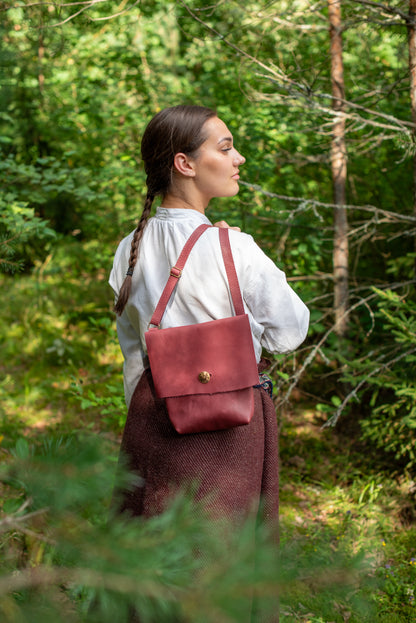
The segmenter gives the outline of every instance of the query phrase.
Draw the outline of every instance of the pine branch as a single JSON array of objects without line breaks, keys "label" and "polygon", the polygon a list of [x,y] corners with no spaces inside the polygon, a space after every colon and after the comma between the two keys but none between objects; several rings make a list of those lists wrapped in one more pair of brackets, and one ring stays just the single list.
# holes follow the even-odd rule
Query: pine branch
[{"label": "pine branch", "polygon": [[368,381],[372,377],[390,368],[399,361],[412,354],[416,353],[416,347],[413,347],[382,365],[374,369],[366,375],[364,379],[362,379],[344,399],[333,416],[322,426],[322,428],[333,427],[337,424],[338,420],[348,403],[354,398],[358,399],[358,392]]},{"label": "pine branch", "polygon": [[20,260],[16,261],[12,261],[4,258],[0,258],[0,270],[4,272],[9,272],[13,274],[14,273],[22,269],[24,263]]},{"label": "pine branch", "polygon": [[[83,584],[87,586],[114,591],[124,595],[137,593],[138,582],[136,577],[121,573],[103,572],[77,567],[73,568],[41,565],[36,567],[23,569],[14,574],[0,577],[0,596],[26,589],[45,587],[56,585],[65,585],[70,583]],[[164,591],[166,598],[172,597],[172,589],[153,580],[145,580],[140,582],[140,591],[148,597],[160,597],[161,591]]]},{"label": "pine branch", "polygon": [[[312,363],[324,344],[335,329],[335,325],[332,325],[326,332],[315,346],[313,347],[301,366],[291,378],[291,383],[284,396],[276,402],[276,407],[281,407],[288,402],[289,399],[292,392],[297,385],[301,377],[307,368]],[[379,296],[378,293],[373,293],[363,299],[361,299],[347,309],[344,316],[350,315],[351,312],[363,305],[367,305],[369,301],[373,300]],[[401,282],[394,284],[388,284],[379,289],[388,290],[393,290],[401,288],[408,285],[412,285],[416,284],[416,279],[405,282]],[[416,349],[412,349],[413,353]]]}]

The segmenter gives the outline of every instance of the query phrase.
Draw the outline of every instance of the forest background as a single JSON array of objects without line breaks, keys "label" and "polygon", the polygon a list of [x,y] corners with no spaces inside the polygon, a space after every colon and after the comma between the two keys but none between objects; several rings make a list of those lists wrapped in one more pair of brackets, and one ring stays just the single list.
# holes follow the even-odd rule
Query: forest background
[{"label": "forest background", "polygon": [[2,483],[0,610],[5,621],[94,620],[87,606],[95,598],[103,607],[100,620],[124,621],[122,611],[137,597],[142,614],[173,621],[179,607],[191,621],[241,621],[235,595],[241,599],[254,580],[216,550],[210,570],[196,585],[186,559],[196,533],[207,533],[206,525],[194,524],[185,497],[161,520],[136,530],[106,523],[102,509],[108,507],[120,434],[126,416],[108,276],[116,244],[135,226],[143,202],[144,180],[139,151],[141,133],[154,112],[177,103],[196,103],[214,107],[233,133],[238,150],[246,157],[238,198],[213,201],[208,214],[213,221],[224,219],[249,233],[281,268],[312,312],[308,339],[295,354],[273,357],[270,372],[275,381],[275,401],[281,429],[283,567],[278,573],[267,566],[267,546],[262,553],[264,576],[255,580],[265,595],[283,585],[282,619],[289,621],[414,621],[416,486],[414,480],[416,457],[416,205],[415,198],[416,74],[416,1],[375,2],[368,0],[214,2],[171,0],[84,0],[71,2],[1,2],[0,95],[0,261],[3,296],[0,313],[1,367],[0,389]]}]

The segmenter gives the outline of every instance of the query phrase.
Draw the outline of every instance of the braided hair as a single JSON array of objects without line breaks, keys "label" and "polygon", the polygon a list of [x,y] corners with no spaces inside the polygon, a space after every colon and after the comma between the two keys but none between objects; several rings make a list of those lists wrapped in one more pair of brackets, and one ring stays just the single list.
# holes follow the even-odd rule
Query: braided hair
[{"label": "braided hair", "polygon": [[154,116],[146,128],[142,138],[141,149],[141,154],[145,169],[147,192],[142,213],[132,239],[128,268],[126,276],[120,290],[114,309],[117,314],[121,315],[130,296],[133,272],[137,261],[140,242],[149,217],[154,199],[157,195],[164,198],[171,186],[174,160],[175,155],[180,152],[190,156],[194,155],[206,138],[202,129],[205,122],[217,114],[214,110],[202,106],[190,105],[181,105],[164,109]]}]

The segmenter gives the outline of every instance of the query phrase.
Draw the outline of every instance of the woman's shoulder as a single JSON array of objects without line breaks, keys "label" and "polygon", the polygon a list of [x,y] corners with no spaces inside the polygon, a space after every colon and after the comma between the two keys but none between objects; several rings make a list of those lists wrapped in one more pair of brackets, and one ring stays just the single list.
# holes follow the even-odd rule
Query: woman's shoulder
[{"label": "woman's shoulder", "polygon": [[243,254],[247,254],[256,253],[259,248],[254,239],[252,235],[245,232],[229,228],[228,231],[230,243],[233,252],[240,252]]},{"label": "woman's shoulder", "polygon": [[219,226],[214,226],[208,229],[208,233],[214,240],[215,236],[218,240],[219,234],[219,229],[227,229],[230,241],[232,245],[239,246],[245,246],[255,244],[253,237],[249,234],[242,231],[238,229],[235,229],[229,226],[225,227]]}]

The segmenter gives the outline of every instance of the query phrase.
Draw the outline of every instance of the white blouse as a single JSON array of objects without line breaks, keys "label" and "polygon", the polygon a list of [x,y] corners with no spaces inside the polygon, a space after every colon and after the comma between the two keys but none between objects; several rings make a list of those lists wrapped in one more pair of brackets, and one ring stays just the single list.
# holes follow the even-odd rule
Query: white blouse
[{"label": "white blouse", "polygon": [[[187,239],[201,223],[211,224],[206,216],[196,210],[186,209],[167,209],[159,206],[154,217],[150,218],[145,228],[133,276],[131,294],[122,315],[117,317],[117,332],[124,359],[124,384],[126,403],[129,404],[136,385],[147,364],[144,334],[170,273]],[[285,275],[258,246],[250,235],[230,229],[230,241],[245,308],[250,322],[256,356],[259,362],[263,346],[269,353],[281,353],[291,351],[301,344],[306,336],[309,323],[309,310],[287,283]],[[220,247],[218,228],[206,230],[194,246],[162,319],[161,328],[204,322],[233,315],[233,309]],[[116,252],[109,282],[117,298],[127,270],[133,232],[121,241]]]}]

